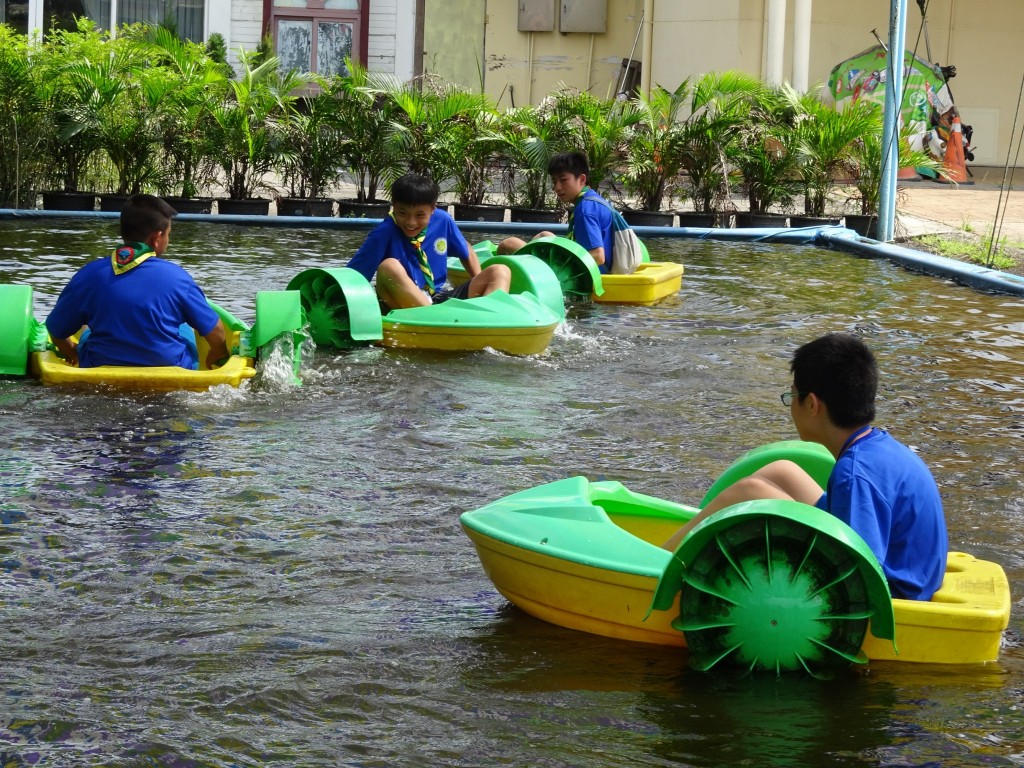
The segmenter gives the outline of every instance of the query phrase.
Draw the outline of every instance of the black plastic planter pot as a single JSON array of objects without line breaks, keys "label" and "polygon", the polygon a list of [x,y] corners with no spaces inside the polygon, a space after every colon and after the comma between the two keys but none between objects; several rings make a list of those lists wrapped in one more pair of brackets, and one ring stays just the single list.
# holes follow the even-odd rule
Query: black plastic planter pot
[{"label": "black plastic planter pot", "polygon": [[46,191],[42,193],[42,205],[44,210],[79,211],[94,211],[96,206],[96,196],[92,193]]},{"label": "black plastic planter pot", "polygon": [[623,217],[630,225],[637,226],[655,226],[672,227],[675,221],[675,214],[671,212],[635,210],[626,210],[622,212]]}]

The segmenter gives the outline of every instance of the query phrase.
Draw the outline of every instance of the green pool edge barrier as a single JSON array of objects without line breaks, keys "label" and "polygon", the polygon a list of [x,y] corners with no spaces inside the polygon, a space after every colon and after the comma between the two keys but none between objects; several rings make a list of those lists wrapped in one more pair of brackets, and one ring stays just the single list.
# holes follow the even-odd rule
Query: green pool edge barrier
[{"label": "green pool edge barrier", "polygon": [[564,294],[588,297],[592,294],[600,296],[604,293],[601,276],[598,266],[588,251],[574,241],[558,236],[531,239],[515,255],[531,255],[538,258],[549,266],[556,276]]},{"label": "green pool edge barrier", "polygon": [[877,637],[890,640],[895,638],[895,621],[891,595],[881,567],[868,546],[850,527],[825,511],[795,501],[757,500],[736,504],[705,519],[681,543],[656,586],[651,610],[671,610],[676,593],[680,593],[679,616],[671,623],[686,636],[691,666],[704,672],[718,665],[737,667],[748,672],[767,670],[777,673],[803,671],[814,676],[825,676],[833,669],[867,661],[860,649],[868,629]]},{"label": "green pool edge barrier", "polygon": [[48,335],[45,326],[37,321],[33,314],[33,291],[30,285],[0,284],[0,375],[9,376],[24,376],[28,374],[30,352],[44,350],[48,342]]},{"label": "green pool edge barrier", "polygon": [[723,490],[737,481],[752,474],[768,464],[778,460],[788,460],[794,462],[806,472],[824,489],[835,463],[835,459],[824,445],[817,443],[798,440],[787,440],[769,443],[746,452],[733,462],[716,480],[710,487],[698,506],[702,509]]},{"label": "green pool edge barrier", "polygon": [[311,337],[318,346],[339,349],[344,349],[371,344],[383,338],[383,327],[379,301],[371,284],[358,272],[346,267],[336,268],[312,268],[299,273],[286,285],[289,291],[298,291],[302,310],[308,323]]}]

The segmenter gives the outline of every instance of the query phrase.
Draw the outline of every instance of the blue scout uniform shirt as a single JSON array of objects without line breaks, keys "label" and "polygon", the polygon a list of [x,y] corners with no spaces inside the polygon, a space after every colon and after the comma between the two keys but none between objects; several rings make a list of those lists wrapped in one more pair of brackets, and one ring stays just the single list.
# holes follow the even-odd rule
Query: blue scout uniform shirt
[{"label": "blue scout uniform shirt", "polygon": [[115,275],[109,256],[88,263],[78,271],[64,288],[46,321],[47,330],[53,338],[68,338],[86,324],[90,330],[88,342],[79,348],[79,366],[85,368],[106,365],[129,366],[175,366],[193,368],[193,360],[184,340],[179,335],[179,326],[185,322],[204,337],[213,331],[220,317],[209,305],[203,292],[186,270],[176,264],[153,256],[124,274]]},{"label": "blue scout uniform shirt", "polygon": [[845,522],[865,540],[880,562],[894,597],[928,600],[941,585],[947,560],[948,540],[940,494],[931,472],[917,455],[882,429],[874,428],[870,433],[849,445],[841,453],[829,478],[827,493],[816,505]]},{"label": "blue scout uniform shirt", "polygon": [[613,255],[613,222],[611,210],[601,196],[589,187],[582,197],[575,203],[570,222],[568,237],[589,251],[599,247],[604,247],[605,262],[598,267],[601,273],[606,274],[610,272]]},{"label": "blue scout uniform shirt", "polygon": [[[383,219],[368,235],[363,243],[346,266],[357,271],[370,281],[383,261],[388,258],[396,258],[418,287],[426,291],[426,280],[421,270],[414,246],[390,216]],[[469,246],[451,216],[446,211],[436,208],[428,223],[422,247],[427,256],[434,278],[435,289],[440,290],[447,280],[447,257],[454,256],[465,262],[469,257]]]}]

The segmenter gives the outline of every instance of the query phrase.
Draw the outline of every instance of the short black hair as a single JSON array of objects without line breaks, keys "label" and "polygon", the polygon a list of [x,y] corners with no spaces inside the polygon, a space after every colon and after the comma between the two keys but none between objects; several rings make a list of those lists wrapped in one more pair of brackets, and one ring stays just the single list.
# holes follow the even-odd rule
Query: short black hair
[{"label": "short black hair", "polygon": [[547,168],[548,174],[553,176],[562,173],[567,172],[577,177],[584,175],[589,176],[589,162],[586,154],[582,152],[567,152],[553,155],[550,159]]},{"label": "short black hair", "polygon": [[878,381],[877,363],[873,353],[859,337],[846,333],[831,333],[803,345],[795,351],[790,367],[795,390],[801,401],[812,392],[826,404],[831,423],[840,428],[852,428],[870,423],[875,417],[875,403]]},{"label": "short black hair", "polygon": [[431,179],[422,175],[410,173],[395,180],[391,187],[391,199],[393,203],[399,203],[409,205],[436,205],[439,195],[439,186]]},{"label": "short black hair", "polygon": [[120,215],[120,227],[123,242],[146,242],[154,232],[163,232],[167,230],[173,217],[177,215],[176,210],[161,198],[147,194],[136,194],[129,197],[123,206]]}]

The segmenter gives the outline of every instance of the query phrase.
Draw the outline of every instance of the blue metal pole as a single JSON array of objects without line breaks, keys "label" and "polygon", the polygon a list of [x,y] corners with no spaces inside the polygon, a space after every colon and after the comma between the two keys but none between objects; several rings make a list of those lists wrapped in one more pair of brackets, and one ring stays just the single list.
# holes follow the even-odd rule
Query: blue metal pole
[{"label": "blue metal pole", "polygon": [[884,109],[883,118],[883,153],[879,199],[878,240],[885,242],[893,239],[895,217],[896,185],[899,167],[900,110],[902,97],[904,74],[906,20],[906,0],[891,0],[890,22]]}]

